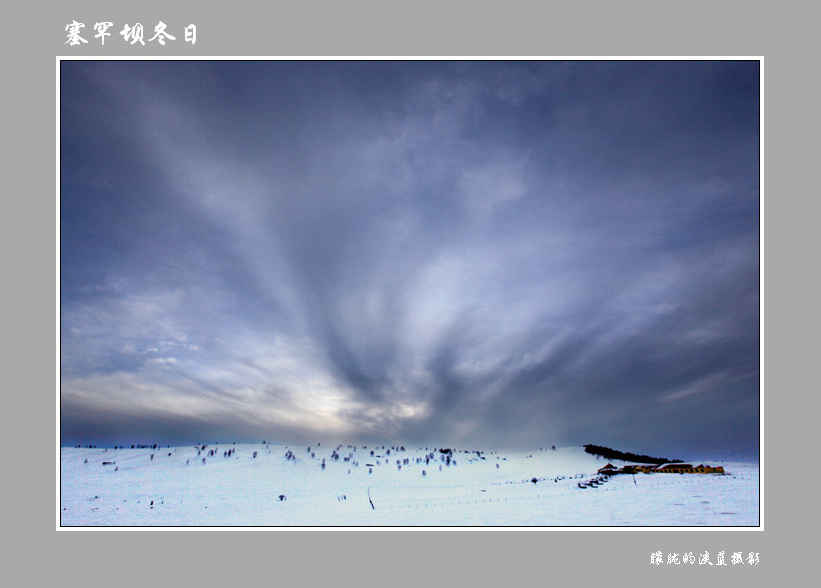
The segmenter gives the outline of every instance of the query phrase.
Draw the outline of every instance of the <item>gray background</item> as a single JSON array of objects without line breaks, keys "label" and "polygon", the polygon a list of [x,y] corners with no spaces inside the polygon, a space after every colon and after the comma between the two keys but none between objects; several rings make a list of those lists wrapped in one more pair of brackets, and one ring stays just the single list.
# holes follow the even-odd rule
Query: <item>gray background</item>
[{"label": "gray background", "polygon": [[[182,582],[188,585],[390,584],[567,585],[617,574],[632,585],[773,581],[787,571],[796,578],[813,563],[809,515],[817,510],[808,484],[792,484],[812,463],[805,432],[814,411],[813,350],[809,297],[815,292],[814,267],[807,255],[815,244],[815,190],[808,174],[816,167],[810,129],[817,127],[815,18],[797,1],[758,7],[750,3],[579,2],[562,6],[519,2],[355,2],[243,3],[142,3],[116,8],[105,2],[65,2],[56,11],[32,4],[7,11],[3,40],[5,68],[4,150],[12,184],[5,192],[3,243],[6,371],[6,472],[3,494],[6,514],[8,577],[30,584],[81,582],[92,586]],[[240,532],[82,531],[57,530],[59,467],[57,460],[57,326],[60,302],[56,299],[56,57],[86,57],[103,55],[143,57],[383,56],[762,56],[764,80],[762,270],[762,529],[749,530],[576,530],[412,531],[408,530]],[[195,47],[181,42],[161,46],[128,46],[113,34],[104,50],[88,33],[88,46],[66,46],[65,25],[74,20],[85,23],[88,32],[95,21],[142,22],[149,30],[161,19],[172,30],[196,23],[199,37]],[[649,566],[651,552],[702,552],[759,552],[759,566]],[[33,453],[20,454],[22,444],[33,447]]]}]

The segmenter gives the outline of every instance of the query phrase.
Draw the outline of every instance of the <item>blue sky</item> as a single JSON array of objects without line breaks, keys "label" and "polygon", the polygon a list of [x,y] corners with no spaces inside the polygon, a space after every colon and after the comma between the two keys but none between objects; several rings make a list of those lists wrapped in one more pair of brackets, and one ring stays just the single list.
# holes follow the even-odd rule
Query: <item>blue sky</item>
[{"label": "blue sky", "polygon": [[62,443],[394,441],[477,447],[531,447],[588,443],[669,456],[758,456],[760,405],[759,65],[757,61],[405,61],[63,61],[60,66],[60,418]]}]

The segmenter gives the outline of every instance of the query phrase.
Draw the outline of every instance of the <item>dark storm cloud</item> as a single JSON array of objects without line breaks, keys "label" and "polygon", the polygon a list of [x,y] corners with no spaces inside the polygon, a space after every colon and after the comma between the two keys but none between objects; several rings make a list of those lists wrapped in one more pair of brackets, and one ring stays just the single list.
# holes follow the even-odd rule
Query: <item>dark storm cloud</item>
[{"label": "dark storm cloud", "polygon": [[758,63],[716,62],[65,62],[61,65],[61,396],[75,408],[62,414],[63,429],[72,432],[84,409],[164,422],[170,436],[189,429],[168,424],[196,416],[203,423],[228,423],[241,436],[268,428],[293,435],[531,445],[607,441],[636,445],[632,449],[704,447],[710,438],[734,451],[758,453],[759,318]]}]

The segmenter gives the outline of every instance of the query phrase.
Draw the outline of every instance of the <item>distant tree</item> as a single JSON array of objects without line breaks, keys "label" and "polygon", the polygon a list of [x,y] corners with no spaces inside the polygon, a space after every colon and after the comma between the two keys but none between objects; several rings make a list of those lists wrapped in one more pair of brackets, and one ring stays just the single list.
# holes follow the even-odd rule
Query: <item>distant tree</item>
[{"label": "distant tree", "polygon": [[638,455],[631,453],[622,452],[605,447],[593,445],[584,445],[585,451],[588,453],[601,456],[610,459],[617,459],[625,461],[631,461],[641,463],[655,464],[674,463],[681,463],[682,461],[678,459],[672,459],[651,457],[646,455]]}]

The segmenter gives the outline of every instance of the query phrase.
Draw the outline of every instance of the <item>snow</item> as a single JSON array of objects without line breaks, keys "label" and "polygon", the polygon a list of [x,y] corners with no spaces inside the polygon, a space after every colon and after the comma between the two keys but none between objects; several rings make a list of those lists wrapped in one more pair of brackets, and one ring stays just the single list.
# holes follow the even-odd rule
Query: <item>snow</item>
[{"label": "snow", "polygon": [[[114,526],[417,527],[502,527],[759,526],[759,469],[757,464],[706,461],[707,465],[723,465],[727,474],[643,474],[613,476],[597,487],[579,488],[579,483],[594,478],[608,460],[588,454],[580,447],[511,452],[453,449],[451,463],[434,447],[349,446],[315,447],[261,444],[245,445],[220,445],[150,448],[60,448],[60,526]],[[609,460],[618,468],[625,462]],[[296,459],[286,458],[290,450]]]}]

